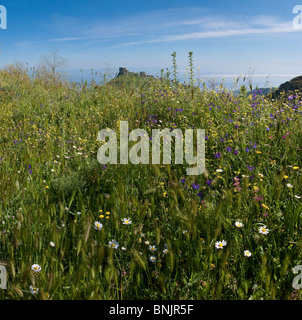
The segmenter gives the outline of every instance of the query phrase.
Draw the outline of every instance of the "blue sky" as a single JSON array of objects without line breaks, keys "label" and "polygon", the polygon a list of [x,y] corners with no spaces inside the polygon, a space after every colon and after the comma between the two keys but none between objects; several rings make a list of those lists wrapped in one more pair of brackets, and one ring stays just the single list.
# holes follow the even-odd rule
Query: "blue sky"
[{"label": "blue sky", "polygon": [[248,74],[251,69],[255,78],[271,77],[273,85],[301,74],[302,30],[293,29],[292,22],[295,15],[292,11],[295,5],[302,5],[302,1],[281,0],[249,1],[222,0],[152,1],[122,0],[114,1],[90,0],[82,1],[0,0],[0,4],[7,7],[7,30],[0,30],[0,41],[1,45],[0,62],[1,67],[16,60],[26,62],[31,66],[37,64],[43,54],[48,54],[55,49],[68,60],[68,68],[77,72],[81,69],[102,69],[109,65],[112,69],[122,66],[134,71],[144,70],[153,74],[159,73],[161,68],[171,67],[171,52],[176,51],[179,71],[184,73],[187,65],[187,55],[190,50],[194,52],[195,66],[200,68],[200,76],[227,76],[231,78],[236,75]]}]

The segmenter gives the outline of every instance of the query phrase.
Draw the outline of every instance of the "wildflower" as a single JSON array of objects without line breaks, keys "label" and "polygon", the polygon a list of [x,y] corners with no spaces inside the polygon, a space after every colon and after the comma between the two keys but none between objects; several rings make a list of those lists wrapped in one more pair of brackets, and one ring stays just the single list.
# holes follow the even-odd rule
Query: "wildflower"
[{"label": "wildflower", "polygon": [[50,246],[55,247],[55,244],[52,240],[50,243]]},{"label": "wildflower", "polygon": [[39,288],[37,288],[32,285],[29,287],[29,288],[32,294],[37,294],[39,290]]},{"label": "wildflower", "polygon": [[154,263],[156,261],[156,257],[152,256],[150,256],[149,260]]},{"label": "wildflower", "polygon": [[104,215],[101,215],[98,217],[103,218],[104,218]]},{"label": "wildflower", "polygon": [[65,210],[68,211],[70,209],[67,207],[65,207]]},{"label": "wildflower", "polygon": [[235,226],[239,228],[243,227],[243,224],[241,222],[237,221],[235,222]]},{"label": "wildflower", "polygon": [[192,185],[192,188],[198,190],[200,186],[201,185],[199,185],[194,182]]},{"label": "wildflower", "polygon": [[292,186],[289,182],[287,185],[288,188],[293,188],[293,184]]},{"label": "wildflower", "polygon": [[117,241],[115,240],[113,240],[109,242],[109,247],[112,248],[117,249],[119,245]]},{"label": "wildflower", "polygon": [[81,212],[79,211],[78,210],[77,215],[81,215]]},{"label": "wildflower", "polygon": [[41,270],[41,266],[37,264],[33,264],[31,268],[32,270],[36,272],[40,272]]},{"label": "wildflower", "polygon": [[164,254],[167,254],[168,253],[168,249],[166,247],[163,251]]},{"label": "wildflower", "polygon": [[103,226],[100,222],[96,221],[94,223],[94,227],[96,230],[100,230],[104,227]]},{"label": "wildflower", "polygon": [[266,209],[269,210],[269,208],[266,204],[262,204],[261,206]]},{"label": "wildflower", "polygon": [[124,247],[120,248],[123,250],[121,251],[126,251],[126,248]]},{"label": "wildflower", "polygon": [[295,198],[300,199],[301,199],[301,197],[297,195],[295,195]]},{"label": "wildflower", "polygon": [[258,192],[259,190],[260,189],[256,186],[252,187],[254,188],[254,192]]},{"label": "wildflower", "polygon": [[219,173],[223,172],[223,170],[221,169],[217,169],[216,172]]},{"label": "wildflower", "polygon": [[267,228],[265,225],[259,228],[259,233],[262,234],[267,235],[269,233],[269,229],[267,229]]},{"label": "wildflower", "polygon": [[123,224],[128,225],[129,225],[133,222],[129,219],[125,218],[123,220]]},{"label": "wildflower", "polygon": [[149,241],[145,241],[145,244],[148,245],[149,245]]},{"label": "wildflower", "polygon": [[157,249],[156,246],[152,245],[153,246],[149,246],[149,250],[154,251],[158,250]]},{"label": "wildflower", "polygon": [[206,183],[209,187],[212,183],[212,180],[207,180]]},{"label": "wildflower", "polygon": [[295,170],[298,170],[300,168],[296,166],[292,168]]},{"label": "wildflower", "polygon": [[216,249],[223,249],[224,246],[226,246],[227,242],[224,240],[220,241],[217,241],[215,244]]},{"label": "wildflower", "polygon": [[244,252],[244,256],[249,257],[251,257],[251,252],[249,250],[245,250]]},{"label": "wildflower", "polygon": [[255,170],[254,169],[254,167],[252,167],[247,164],[248,169],[251,171]]}]

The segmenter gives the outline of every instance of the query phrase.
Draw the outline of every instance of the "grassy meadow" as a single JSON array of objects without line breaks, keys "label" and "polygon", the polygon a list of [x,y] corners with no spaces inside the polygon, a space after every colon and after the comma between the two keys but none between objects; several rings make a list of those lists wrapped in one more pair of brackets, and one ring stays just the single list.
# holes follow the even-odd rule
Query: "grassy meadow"
[{"label": "grassy meadow", "polygon": [[[114,82],[74,84],[48,77],[29,77],[26,71],[13,65],[0,70],[0,261],[6,266],[8,278],[6,290],[0,290],[0,299],[102,299],[106,300],[157,299],[194,300],[301,299],[301,292],[292,288],[293,268],[302,262],[302,175],[302,101],[295,95],[285,96],[273,101],[255,90],[249,96],[242,89],[239,95],[221,86],[212,91],[202,85],[196,86],[192,56],[189,60],[187,86],[178,82],[176,64],[173,73],[164,75],[161,80],[150,78],[140,81],[133,79],[125,85],[114,86]],[[96,140],[100,129],[109,128],[119,131],[119,123],[124,120],[129,121],[129,131],[138,128],[148,130],[161,128],[182,129],[206,129],[206,170],[201,176],[186,176],[187,164],[151,165],[101,165],[97,160],[97,153],[101,144]]]}]

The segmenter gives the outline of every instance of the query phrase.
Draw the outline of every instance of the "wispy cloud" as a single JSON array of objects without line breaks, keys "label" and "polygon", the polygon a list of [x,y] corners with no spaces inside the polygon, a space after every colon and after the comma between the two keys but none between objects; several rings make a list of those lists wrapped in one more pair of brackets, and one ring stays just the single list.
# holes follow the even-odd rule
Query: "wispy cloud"
[{"label": "wispy cloud", "polygon": [[234,23],[227,20],[223,21],[224,20],[217,21],[209,19],[202,25],[202,31],[195,31],[162,36],[155,39],[150,39],[135,41],[126,42],[118,45],[119,46],[126,46],[137,45],[147,43],[154,43],[165,42],[180,41],[200,39],[221,38],[234,36],[257,35],[268,35],[288,33],[293,33],[298,31],[293,28],[291,22],[277,21],[275,17],[266,17],[260,16],[253,19],[250,24],[243,22]]},{"label": "wispy cloud", "polygon": [[[122,18],[117,21],[113,19],[109,20],[96,21],[88,23],[78,18],[53,15],[49,27],[56,36],[39,42],[66,43],[78,42],[85,45],[102,41],[106,41],[107,45],[112,48],[124,47],[137,45],[177,41],[184,41],[202,39],[221,38],[238,36],[267,35],[298,32],[292,26],[292,21],[282,21],[278,17],[261,15],[253,17],[235,16],[231,18],[215,14],[211,11],[201,8],[187,8],[185,9],[170,9],[145,13],[145,14]],[[19,45],[30,45],[36,41],[19,42]]]}]

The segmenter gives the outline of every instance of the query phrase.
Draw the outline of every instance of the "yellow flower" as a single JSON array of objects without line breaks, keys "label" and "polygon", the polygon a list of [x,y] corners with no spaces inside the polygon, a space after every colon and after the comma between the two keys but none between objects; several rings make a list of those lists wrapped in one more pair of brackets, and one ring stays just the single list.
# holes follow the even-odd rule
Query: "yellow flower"
[{"label": "yellow flower", "polygon": [[98,217],[103,218],[104,218],[104,215],[101,215]]},{"label": "yellow flower", "polygon": [[292,168],[295,170],[298,170],[300,168],[296,166]]},{"label": "yellow flower", "polygon": [[261,206],[266,209],[269,210],[269,207],[267,205],[263,204]]},{"label": "yellow flower", "polygon": [[287,179],[289,177],[286,175],[284,175],[284,179]]}]

